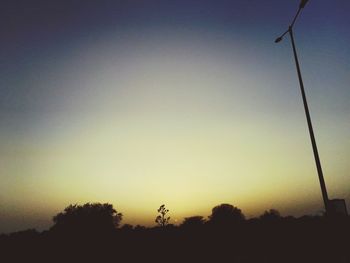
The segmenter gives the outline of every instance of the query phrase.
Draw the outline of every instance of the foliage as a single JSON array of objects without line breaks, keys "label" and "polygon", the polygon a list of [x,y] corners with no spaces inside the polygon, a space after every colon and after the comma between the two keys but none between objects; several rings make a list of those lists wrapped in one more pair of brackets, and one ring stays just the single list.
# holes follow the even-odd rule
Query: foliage
[{"label": "foliage", "polygon": [[202,226],[203,226],[206,221],[203,216],[192,216],[190,217],[186,217],[180,226],[186,228],[198,228]]},{"label": "foliage", "polygon": [[112,231],[118,226],[122,219],[122,214],[117,212],[113,207],[113,205],[107,203],[103,204],[97,203],[87,203],[83,205],[70,205],[65,208],[63,212],[59,213],[55,216],[53,218],[54,223],[53,230],[59,230],[63,232],[78,233],[95,233]]},{"label": "foliage", "polygon": [[126,231],[130,231],[134,229],[134,227],[130,224],[125,224],[119,229]]},{"label": "foliage", "polygon": [[209,222],[213,224],[224,225],[228,225],[234,223],[240,222],[246,219],[244,215],[240,209],[232,205],[228,204],[222,204],[217,206],[216,206],[212,209],[212,213],[209,217]]},{"label": "foliage", "polygon": [[265,211],[259,218],[263,220],[272,221],[278,220],[281,219],[281,216],[278,210],[274,209],[270,209],[270,210]]},{"label": "foliage", "polygon": [[156,218],[155,221],[159,226],[164,227],[168,225],[169,223],[170,217],[168,217],[166,216],[169,211],[168,208],[167,210],[164,204],[160,206],[158,210],[157,210],[159,214]]}]

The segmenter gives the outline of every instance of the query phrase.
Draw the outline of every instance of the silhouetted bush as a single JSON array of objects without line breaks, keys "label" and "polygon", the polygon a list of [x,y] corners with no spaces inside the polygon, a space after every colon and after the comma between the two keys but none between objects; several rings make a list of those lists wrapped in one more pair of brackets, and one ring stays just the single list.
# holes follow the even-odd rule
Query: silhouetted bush
[{"label": "silhouetted bush", "polygon": [[209,217],[209,223],[217,225],[221,225],[224,226],[233,224],[245,220],[245,216],[244,215],[240,209],[232,205],[228,204],[223,204],[216,206],[212,209],[212,213]]},{"label": "silhouetted bush", "polygon": [[147,229],[145,226],[140,225],[136,225],[134,229],[134,230],[139,231],[143,231]]},{"label": "silhouetted bush", "polygon": [[192,217],[187,217],[185,218],[180,226],[187,229],[198,229],[203,226],[206,221],[203,216],[190,216]]},{"label": "silhouetted bush", "polygon": [[261,220],[268,221],[276,221],[282,218],[281,217],[281,216],[278,210],[272,209],[266,211],[259,217]]},{"label": "silhouetted bush", "polygon": [[168,225],[170,218],[165,215],[169,212],[168,208],[167,210],[164,204],[160,206],[158,210],[157,210],[159,214],[156,218],[155,221],[159,226],[164,227]]},{"label": "silhouetted bush", "polygon": [[120,229],[124,231],[129,231],[133,230],[133,226],[129,224],[124,224]]},{"label": "silhouetted bush", "polygon": [[103,204],[97,203],[87,203],[83,205],[71,205],[65,208],[63,212],[60,213],[53,217],[54,225],[51,230],[56,231],[73,234],[96,234],[110,232],[114,230],[118,226],[122,219],[122,214],[117,212],[113,207],[113,205],[107,203]]},{"label": "silhouetted bush", "polygon": [[[86,204],[81,206],[77,205],[71,205],[62,212],[55,216],[55,224],[50,231],[38,232],[34,230],[28,230],[0,236],[0,262],[132,262],[216,262],[251,263],[259,262],[280,263],[341,262],[350,262],[347,239],[350,235],[350,218],[333,218],[318,216],[286,217],[282,218],[277,211],[272,209],[267,211],[260,217],[246,220],[240,209],[229,204],[222,204],[213,208],[208,222],[201,216],[186,217],[179,227],[167,222],[156,227],[132,226],[126,223],[122,228],[115,229],[121,220],[121,214],[116,212],[112,205],[106,204]],[[159,210],[160,216],[167,220],[167,209],[162,205]]]}]

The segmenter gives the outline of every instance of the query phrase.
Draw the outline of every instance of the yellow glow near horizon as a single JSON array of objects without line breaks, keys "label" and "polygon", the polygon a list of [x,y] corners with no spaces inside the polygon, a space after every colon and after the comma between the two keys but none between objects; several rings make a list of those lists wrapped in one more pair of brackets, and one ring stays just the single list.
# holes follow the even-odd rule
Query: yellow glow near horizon
[{"label": "yellow glow near horizon", "polygon": [[[322,207],[321,197],[299,96],[297,89],[292,101],[285,104],[279,96],[288,97],[267,81],[269,72],[246,64],[240,54],[218,51],[214,54],[193,47],[183,51],[169,47],[165,50],[156,49],[155,54],[142,51],[135,55],[123,50],[111,57],[113,48],[101,53],[87,49],[72,60],[68,69],[62,65],[52,75],[65,75],[62,94],[53,99],[59,109],[43,114],[43,119],[35,129],[35,136],[0,142],[3,159],[1,174],[10,176],[2,178],[2,189],[3,210],[10,214],[13,209],[22,210],[36,218],[45,214],[47,219],[71,203],[98,202],[110,202],[125,215],[123,222],[152,225],[157,209],[163,202],[169,208],[172,218],[181,221],[183,217],[197,214],[207,216],[213,206],[224,202],[236,205],[248,216],[257,215],[267,209],[276,208],[285,213],[305,212],[302,206]],[[325,144],[321,154],[331,166],[334,162],[336,169],[325,165],[326,178],[331,188],[340,185],[336,190],[343,194],[347,186],[345,175],[347,165],[345,159],[334,160],[331,149]],[[78,68],[80,59],[88,59],[95,62],[93,66]],[[43,85],[58,85],[53,79],[47,79]],[[349,145],[341,151],[349,155]]]}]

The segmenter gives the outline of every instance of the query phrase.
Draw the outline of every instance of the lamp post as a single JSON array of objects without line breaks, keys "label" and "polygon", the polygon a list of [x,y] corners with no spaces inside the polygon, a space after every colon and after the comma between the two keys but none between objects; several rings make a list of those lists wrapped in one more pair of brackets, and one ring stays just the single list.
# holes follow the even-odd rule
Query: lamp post
[{"label": "lamp post", "polygon": [[293,51],[299,82],[303,103],[309,131],[311,141],[315,160],[319,179],[320,184],[325,208],[326,214],[330,214],[330,209],[328,196],[325,182],[322,169],[317,147],[310,115],[303,83],[299,62],[296,49],[293,32],[293,27],[301,11],[305,6],[308,0],[302,0],[299,6],[299,8],[295,16],[287,30],[279,37],[275,41],[276,44],[282,41],[284,36],[289,33],[292,45]]}]

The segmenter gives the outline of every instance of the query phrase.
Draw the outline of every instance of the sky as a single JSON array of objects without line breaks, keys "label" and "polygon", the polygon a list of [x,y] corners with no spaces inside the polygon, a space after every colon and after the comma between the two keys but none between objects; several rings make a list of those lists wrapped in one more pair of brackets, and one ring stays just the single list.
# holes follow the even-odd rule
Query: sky
[{"label": "sky", "polygon": [[[257,216],[271,208],[277,209],[284,215],[320,214],[323,210],[323,203],[304,112],[289,38],[276,45],[274,39],[286,30],[299,5],[298,0],[200,0],[188,0],[44,1],[29,1],[2,1],[0,16],[0,232],[10,232],[29,228],[46,229],[52,225],[52,217],[70,204],[92,202],[108,202],[124,214],[123,223],[153,226],[159,205],[165,204],[170,211],[171,223],[178,224],[185,217],[195,215],[208,216],[215,205],[229,203],[239,207],[247,217]],[[310,0],[297,22],[294,31],[303,77],[326,183],[330,198],[345,198],[350,209],[350,136],[350,60],[350,37],[348,33],[350,4],[348,0]]]}]

